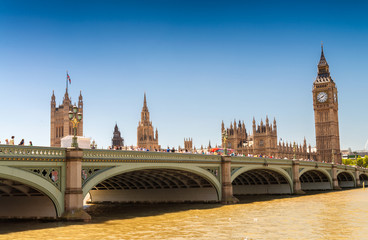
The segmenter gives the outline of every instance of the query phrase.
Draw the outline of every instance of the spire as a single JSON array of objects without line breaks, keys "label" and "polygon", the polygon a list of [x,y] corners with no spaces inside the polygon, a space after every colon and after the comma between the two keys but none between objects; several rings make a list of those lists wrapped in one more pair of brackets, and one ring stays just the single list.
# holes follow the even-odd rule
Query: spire
[{"label": "spire", "polygon": [[323,48],[323,43],[321,43],[321,55],[320,60],[318,66],[328,66],[328,64],[325,58]]},{"label": "spire", "polygon": [[51,100],[52,102],[56,102],[55,101],[54,89],[52,95]]},{"label": "spire", "polygon": [[144,100],[143,109],[148,109],[147,106],[146,95],[146,91],[144,94]]},{"label": "spire", "polygon": [[324,55],[323,46],[322,44],[321,46],[321,55],[320,60],[318,64],[318,73],[317,77],[315,81],[315,83],[322,83],[329,82],[333,82],[332,78],[331,78],[329,70],[329,66]]},{"label": "spire", "polygon": [[79,101],[82,101],[83,99],[81,91],[80,90]]},{"label": "spire", "polygon": [[141,115],[141,123],[153,125],[152,124],[150,121],[149,113],[147,105],[146,97],[146,93],[144,93],[144,101],[142,110]]},{"label": "spire", "polygon": [[69,98],[68,91],[66,91],[64,97],[63,102],[71,102],[71,99]]},{"label": "spire", "polygon": [[222,120],[221,128],[221,132],[223,132],[224,128],[224,122]]}]

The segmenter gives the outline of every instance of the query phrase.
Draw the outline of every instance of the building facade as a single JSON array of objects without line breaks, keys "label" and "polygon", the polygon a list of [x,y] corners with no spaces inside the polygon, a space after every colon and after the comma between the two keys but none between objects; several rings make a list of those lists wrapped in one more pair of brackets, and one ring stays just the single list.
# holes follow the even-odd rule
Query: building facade
[{"label": "building facade", "polygon": [[118,128],[117,123],[114,128],[113,136],[112,141],[112,149],[119,149],[124,146],[124,140],[121,136],[121,133]]},{"label": "building facade", "polygon": [[[61,138],[69,135],[73,135],[72,124],[68,117],[69,111],[71,111],[73,106],[70,98],[69,97],[67,89],[66,91],[63,100],[62,104],[56,107],[56,102],[54,90],[51,99],[51,111],[50,134],[50,147],[61,147]],[[78,101],[78,106],[79,112],[83,114],[83,98],[81,92]],[[77,136],[83,136],[83,117],[81,121],[78,125],[77,132]]]},{"label": "building facade", "polygon": [[318,66],[318,72],[317,77],[313,84],[313,102],[315,122],[317,156],[317,160],[320,161],[340,163],[342,162],[340,150],[339,130],[338,113],[338,101],[336,85],[330,75],[329,66],[325,58],[322,45],[320,60]]},{"label": "building facade", "polygon": [[158,143],[158,129],[154,133],[154,129],[150,120],[150,114],[148,110],[146,98],[146,94],[144,94],[144,101],[142,110],[141,115],[141,119],[138,125],[137,130],[137,146],[140,148],[144,148],[152,151],[161,149]]},{"label": "building facade", "polygon": [[[303,144],[296,144],[281,142],[277,142],[278,137],[277,134],[277,126],[275,118],[272,124],[269,121],[267,116],[265,123],[261,120],[260,124],[257,125],[254,117],[252,126],[253,132],[249,136],[245,127],[244,121],[237,124],[235,120],[231,123],[229,128],[225,128],[223,121],[222,123],[221,130],[222,134],[225,130],[227,135],[226,147],[229,149],[233,149],[235,153],[257,156],[265,156],[277,158],[300,159],[315,159],[315,154],[312,153],[310,145],[308,149],[305,138]],[[224,142],[222,138],[222,147],[224,147]]]},{"label": "building facade", "polygon": [[192,138],[187,138],[189,139],[184,138],[184,150],[188,151],[192,151],[193,149],[193,143]]}]

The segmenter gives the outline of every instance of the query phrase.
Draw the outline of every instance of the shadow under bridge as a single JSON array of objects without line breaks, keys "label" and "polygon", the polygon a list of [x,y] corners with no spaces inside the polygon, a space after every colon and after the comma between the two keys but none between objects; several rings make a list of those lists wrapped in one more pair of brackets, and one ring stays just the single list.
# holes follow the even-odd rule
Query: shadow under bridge
[{"label": "shadow under bridge", "polygon": [[233,194],[236,195],[267,194],[291,194],[291,187],[290,180],[285,173],[279,171],[273,170],[269,169],[256,169],[248,170],[239,174],[232,182],[233,188]]},{"label": "shadow under bridge", "polygon": [[215,187],[210,178],[188,171],[176,169],[158,168],[153,169],[144,169],[136,170],[115,174],[102,180],[95,184],[89,191],[92,202],[173,202],[196,201],[219,201],[219,189]]},{"label": "shadow under bridge", "polygon": [[328,190],[332,189],[332,183],[331,185],[332,180],[330,176],[327,172],[318,170],[308,170],[304,172],[302,172],[302,173],[299,179],[300,179],[301,187],[302,190]]}]

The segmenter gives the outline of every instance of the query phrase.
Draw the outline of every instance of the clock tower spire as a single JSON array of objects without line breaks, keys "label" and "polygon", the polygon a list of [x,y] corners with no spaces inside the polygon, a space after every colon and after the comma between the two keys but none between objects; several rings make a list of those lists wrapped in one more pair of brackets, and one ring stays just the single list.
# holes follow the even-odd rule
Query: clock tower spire
[{"label": "clock tower spire", "polygon": [[321,47],[321,55],[318,67],[318,72],[316,80],[314,81],[312,93],[313,93],[313,101],[315,121],[316,140],[317,152],[317,160],[320,161],[341,163],[338,116],[338,111],[337,90],[336,85],[330,75],[329,66],[324,55],[323,48],[323,44]]}]

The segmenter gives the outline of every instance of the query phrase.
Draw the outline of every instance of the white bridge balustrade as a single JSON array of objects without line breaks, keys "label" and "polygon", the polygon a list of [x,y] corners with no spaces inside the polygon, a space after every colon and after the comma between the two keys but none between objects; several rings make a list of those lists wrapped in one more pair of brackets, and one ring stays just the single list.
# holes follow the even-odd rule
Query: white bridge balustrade
[{"label": "white bridge balustrade", "polygon": [[360,186],[368,184],[368,169],[325,163],[293,160],[246,157],[224,157],[216,155],[188,154],[153,152],[77,149],[0,145],[0,207],[0,217],[5,218],[13,217],[60,218],[71,220],[87,220],[91,217],[83,211],[83,198],[89,194],[92,202],[185,202],[189,201],[233,203],[237,202],[236,195],[262,194],[300,194],[307,190],[326,190]]}]

